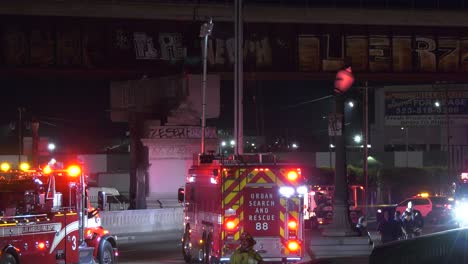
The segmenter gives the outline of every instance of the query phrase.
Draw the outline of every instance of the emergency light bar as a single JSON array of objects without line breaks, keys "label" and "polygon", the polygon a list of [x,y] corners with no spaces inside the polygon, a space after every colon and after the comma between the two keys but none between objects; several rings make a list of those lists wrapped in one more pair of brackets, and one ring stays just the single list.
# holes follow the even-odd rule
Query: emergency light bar
[{"label": "emergency light bar", "polygon": [[[0,165],[0,170],[4,172],[10,172],[8,171],[12,170],[12,166],[7,162],[2,162]],[[30,165],[26,162],[22,162],[19,166],[19,170],[20,170],[24,172],[28,172],[32,170],[30,170]],[[14,169],[14,171],[17,171],[17,169]],[[35,171],[34,169],[33,171]]]}]

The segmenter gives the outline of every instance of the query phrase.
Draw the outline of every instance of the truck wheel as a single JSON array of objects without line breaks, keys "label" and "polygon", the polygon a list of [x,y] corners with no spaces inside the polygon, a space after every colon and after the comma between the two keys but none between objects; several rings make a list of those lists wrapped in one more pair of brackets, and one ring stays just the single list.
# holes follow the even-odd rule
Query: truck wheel
[{"label": "truck wheel", "polygon": [[114,251],[112,245],[107,241],[105,241],[101,252],[99,252],[99,264],[110,264],[114,263]]},{"label": "truck wheel", "polygon": [[182,251],[184,259],[186,263],[190,263],[192,262],[192,258],[190,246],[190,236],[188,232],[188,230],[185,231],[182,243]]},{"label": "truck wheel", "polygon": [[3,264],[15,264],[17,263],[16,259],[12,254],[8,253],[4,253],[1,259],[0,258],[0,263]]}]

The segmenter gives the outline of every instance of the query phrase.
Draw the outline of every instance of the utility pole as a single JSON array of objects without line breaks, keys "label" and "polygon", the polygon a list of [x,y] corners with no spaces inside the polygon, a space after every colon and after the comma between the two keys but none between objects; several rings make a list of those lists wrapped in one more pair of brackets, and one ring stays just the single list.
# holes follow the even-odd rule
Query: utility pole
[{"label": "utility pole", "polygon": [[365,217],[367,223],[368,213],[368,195],[369,191],[368,180],[368,144],[369,140],[368,139],[368,135],[369,131],[368,126],[369,121],[368,120],[368,83],[366,80],[364,87],[364,134],[363,132],[364,139],[364,144],[363,149],[364,147],[363,168],[363,172],[365,180]]},{"label": "utility pole", "polygon": [[201,154],[205,154],[205,141],[206,119],[206,95],[207,73],[207,61],[208,43],[208,39],[212,32],[213,28],[213,23],[211,18],[209,22],[203,24],[200,29],[200,37],[204,38],[203,59],[203,66],[202,89],[202,120],[201,143]]},{"label": "utility pole", "polygon": [[405,133],[405,141],[406,157],[406,166],[408,169],[409,165],[409,130],[408,126],[406,127],[404,127]]},{"label": "utility pole", "polygon": [[234,134],[235,142],[234,151],[235,155],[242,155],[243,153],[243,85],[243,13],[243,0],[235,0],[235,15],[234,19],[235,23],[235,58],[234,81]]},{"label": "utility pole", "polygon": [[450,137],[450,126],[449,111],[448,107],[449,107],[448,103],[449,97],[449,91],[448,86],[446,83],[445,92],[445,106],[446,124],[447,144],[447,170],[448,178],[449,182],[453,180],[454,177],[452,177],[451,173],[451,161],[452,163],[451,156]]},{"label": "utility pole", "polygon": [[18,115],[19,113],[18,120],[18,159],[18,167],[20,163],[21,165],[21,159],[23,152],[23,140],[22,129],[23,123],[22,118],[22,114],[25,110],[26,109],[22,107],[18,107]]}]

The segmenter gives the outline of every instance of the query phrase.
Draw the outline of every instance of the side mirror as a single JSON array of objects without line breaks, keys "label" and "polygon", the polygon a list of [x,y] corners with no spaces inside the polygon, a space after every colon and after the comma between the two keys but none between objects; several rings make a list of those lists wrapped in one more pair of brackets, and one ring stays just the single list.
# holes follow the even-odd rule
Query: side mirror
[{"label": "side mirror", "polygon": [[184,202],[185,195],[185,191],[184,188],[179,188],[178,191],[178,202],[180,203]]},{"label": "side mirror", "polygon": [[214,177],[218,176],[218,170],[217,169],[213,169],[213,176],[216,176]]}]

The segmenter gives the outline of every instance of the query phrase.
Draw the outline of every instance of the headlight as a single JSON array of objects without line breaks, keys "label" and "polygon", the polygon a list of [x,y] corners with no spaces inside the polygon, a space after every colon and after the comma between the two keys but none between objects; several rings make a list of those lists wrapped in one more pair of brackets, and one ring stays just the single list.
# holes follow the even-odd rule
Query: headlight
[{"label": "headlight", "polygon": [[294,193],[294,188],[287,186],[282,186],[284,187],[280,187],[279,192],[282,196],[289,197],[293,195]]},{"label": "headlight", "polygon": [[308,191],[307,186],[301,186],[297,187],[296,191],[299,195],[303,195],[307,194]]},{"label": "headlight", "polygon": [[457,203],[455,209],[455,215],[458,220],[462,220],[467,221],[468,219],[468,214],[465,213],[468,211],[468,202],[466,201],[461,201]]}]

